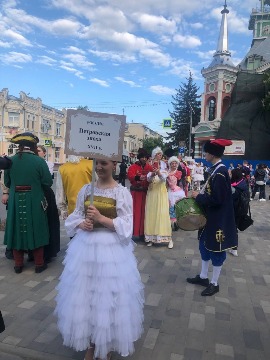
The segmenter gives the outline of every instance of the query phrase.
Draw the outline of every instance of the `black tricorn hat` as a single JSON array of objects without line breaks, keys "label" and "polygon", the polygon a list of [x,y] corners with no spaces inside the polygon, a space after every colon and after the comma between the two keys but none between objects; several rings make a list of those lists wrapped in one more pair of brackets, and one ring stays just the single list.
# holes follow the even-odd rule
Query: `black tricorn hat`
[{"label": "black tricorn hat", "polygon": [[204,150],[205,152],[210,154],[219,158],[222,157],[223,154],[226,146],[228,146],[232,145],[232,141],[231,140],[223,139],[217,139],[213,140],[210,140],[206,142],[204,146]]},{"label": "black tricorn hat", "polygon": [[29,132],[23,132],[25,133],[17,134],[10,140],[11,142],[12,143],[21,145],[26,146],[30,146],[34,144],[38,144],[39,140],[39,138],[33,134]]}]

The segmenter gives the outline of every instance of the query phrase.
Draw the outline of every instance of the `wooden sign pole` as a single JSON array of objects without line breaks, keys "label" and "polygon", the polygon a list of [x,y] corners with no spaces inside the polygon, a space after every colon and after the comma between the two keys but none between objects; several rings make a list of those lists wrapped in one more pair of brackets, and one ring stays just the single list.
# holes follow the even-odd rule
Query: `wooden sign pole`
[{"label": "wooden sign pole", "polygon": [[92,176],[92,184],[91,188],[90,201],[90,205],[93,205],[94,195],[94,190],[96,179],[96,170],[95,172],[96,164],[96,160],[94,157],[93,161]]}]

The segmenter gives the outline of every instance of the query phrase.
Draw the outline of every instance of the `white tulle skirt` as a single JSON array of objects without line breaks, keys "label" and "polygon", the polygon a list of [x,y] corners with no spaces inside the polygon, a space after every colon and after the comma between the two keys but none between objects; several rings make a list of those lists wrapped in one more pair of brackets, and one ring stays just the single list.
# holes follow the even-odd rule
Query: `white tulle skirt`
[{"label": "white tulle skirt", "polygon": [[143,307],[144,301],[143,286],[137,267],[137,262],[133,252],[134,245],[131,241],[128,245],[121,243],[116,233],[108,230],[96,230],[90,233],[80,229],[69,244],[64,261],[64,269],[57,287],[58,293],[56,299],[57,304],[55,312],[58,318],[58,326],[64,340],[64,345],[71,347],[78,351],[86,350],[91,344],[95,344],[95,357],[105,359],[109,351],[115,351],[124,356],[128,356],[134,352],[134,342],[141,336],[143,329]]}]

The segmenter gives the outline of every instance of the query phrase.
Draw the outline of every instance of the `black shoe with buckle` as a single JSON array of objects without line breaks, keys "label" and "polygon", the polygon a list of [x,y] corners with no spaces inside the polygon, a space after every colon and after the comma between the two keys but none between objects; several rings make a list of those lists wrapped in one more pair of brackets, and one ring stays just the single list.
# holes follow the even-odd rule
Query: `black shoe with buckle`
[{"label": "black shoe with buckle", "polygon": [[211,296],[219,292],[219,285],[215,286],[214,284],[210,283],[210,284],[201,294],[201,296]]},{"label": "black shoe with buckle", "polygon": [[209,281],[208,277],[207,279],[203,279],[199,276],[201,275],[196,275],[196,277],[192,278],[187,278],[186,281],[191,284],[205,286],[203,287],[208,287],[209,285]]},{"label": "black shoe with buckle", "polygon": [[47,269],[47,267],[48,267],[46,263],[45,263],[41,266],[36,266],[35,269],[35,273],[40,273]]}]

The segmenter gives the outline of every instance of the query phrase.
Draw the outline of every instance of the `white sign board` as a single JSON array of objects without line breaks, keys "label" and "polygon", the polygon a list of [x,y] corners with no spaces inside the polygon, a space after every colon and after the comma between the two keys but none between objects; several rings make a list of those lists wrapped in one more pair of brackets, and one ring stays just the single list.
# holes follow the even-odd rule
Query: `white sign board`
[{"label": "white sign board", "polygon": [[67,116],[65,150],[66,155],[74,155],[88,157],[95,159],[109,159],[115,161],[121,161],[122,157],[126,117],[122,115],[90,112],[85,110],[79,110],[67,109]]},{"label": "white sign board", "polygon": [[232,145],[225,147],[224,155],[245,155],[245,141],[239,140],[230,140],[232,141]]}]

